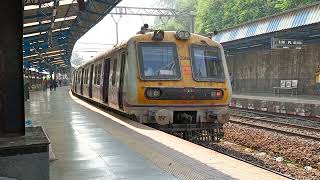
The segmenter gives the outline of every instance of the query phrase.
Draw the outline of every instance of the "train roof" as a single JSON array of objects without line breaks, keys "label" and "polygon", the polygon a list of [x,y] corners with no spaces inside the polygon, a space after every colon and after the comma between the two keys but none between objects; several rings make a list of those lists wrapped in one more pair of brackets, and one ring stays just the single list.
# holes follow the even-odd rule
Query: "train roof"
[{"label": "train roof", "polygon": [[[136,41],[141,42],[146,41],[150,42],[150,39],[152,39],[154,33],[153,31],[142,34],[137,34],[133,36],[128,40],[124,41],[117,45],[116,45],[110,49],[104,51],[100,53],[96,56],[94,57],[90,60],[80,65],[75,69],[77,69],[81,67],[87,66],[87,65],[99,60],[103,57],[105,57],[112,53],[113,52],[124,47],[126,47],[129,42]],[[190,33],[190,38],[188,41],[194,42],[196,43],[205,41],[208,45],[217,47],[221,47],[220,43],[211,39],[211,38],[203,36],[198,34],[192,33]],[[164,31],[164,39],[161,41],[154,41],[157,42],[172,42],[172,38],[176,40],[176,31]]]}]

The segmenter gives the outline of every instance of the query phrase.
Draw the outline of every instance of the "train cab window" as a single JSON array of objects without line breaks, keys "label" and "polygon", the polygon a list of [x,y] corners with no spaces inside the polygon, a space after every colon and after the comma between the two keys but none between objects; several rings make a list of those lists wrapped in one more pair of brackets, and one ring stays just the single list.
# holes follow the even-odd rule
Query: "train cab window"
[{"label": "train cab window", "polygon": [[173,43],[139,43],[138,47],[139,49],[139,61],[141,77],[144,80],[177,80],[181,78],[179,59],[178,58],[176,45]]},{"label": "train cab window", "polygon": [[200,81],[217,81],[219,82],[224,81],[224,71],[221,57],[220,50],[219,48],[205,46],[193,45],[191,46],[192,66],[193,76],[195,80]]}]

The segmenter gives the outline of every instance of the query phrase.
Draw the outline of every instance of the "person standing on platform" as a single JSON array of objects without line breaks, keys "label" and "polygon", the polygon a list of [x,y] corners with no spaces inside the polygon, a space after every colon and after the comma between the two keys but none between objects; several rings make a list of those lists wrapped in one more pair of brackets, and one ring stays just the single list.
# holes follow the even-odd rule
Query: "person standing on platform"
[{"label": "person standing on platform", "polygon": [[24,76],[24,99],[25,101],[29,100],[29,81],[27,77],[28,76]]},{"label": "person standing on platform", "polygon": [[45,77],[42,81],[42,87],[43,91],[46,91],[46,85],[47,87],[46,82],[47,84],[46,80],[47,81]]},{"label": "person standing on platform", "polygon": [[58,83],[56,79],[53,80],[53,86],[55,92],[57,87],[58,87]]},{"label": "person standing on platform", "polygon": [[53,83],[54,85],[52,77],[50,77],[49,84],[50,91],[54,90],[53,89]]}]

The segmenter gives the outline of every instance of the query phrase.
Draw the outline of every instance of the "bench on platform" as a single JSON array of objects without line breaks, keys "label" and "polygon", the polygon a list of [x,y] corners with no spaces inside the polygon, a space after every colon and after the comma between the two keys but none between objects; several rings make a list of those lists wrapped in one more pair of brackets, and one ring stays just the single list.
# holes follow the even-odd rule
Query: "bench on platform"
[{"label": "bench on platform", "polygon": [[297,95],[298,93],[298,80],[280,80],[280,86],[278,87],[273,87],[274,91],[274,94],[280,94],[280,90],[291,90],[291,95]]}]

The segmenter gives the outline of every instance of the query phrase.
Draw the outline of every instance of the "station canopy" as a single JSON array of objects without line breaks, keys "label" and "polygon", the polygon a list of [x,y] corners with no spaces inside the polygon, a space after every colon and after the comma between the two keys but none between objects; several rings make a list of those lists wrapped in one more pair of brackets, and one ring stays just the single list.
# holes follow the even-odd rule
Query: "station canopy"
[{"label": "station canopy", "polygon": [[307,44],[320,43],[320,2],[316,2],[316,3],[306,6],[286,11],[285,12],[266,17],[242,24],[237,26],[222,30],[217,34],[213,36],[213,40],[217,41],[223,44],[224,48],[228,50],[235,51],[257,47],[270,47],[270,39],[274,37],[281,38],[285,38],[303,40]]},{"label": "station canopy", "polygon": [[23,37],[23,57],[24,67],[29,68],[34,68],[40,71],[46,70],[69,69],[71,65],[70,60],[72,52],[75,42],[108,14],[121,0],[23,0],[24,4],[24,14]]}]

